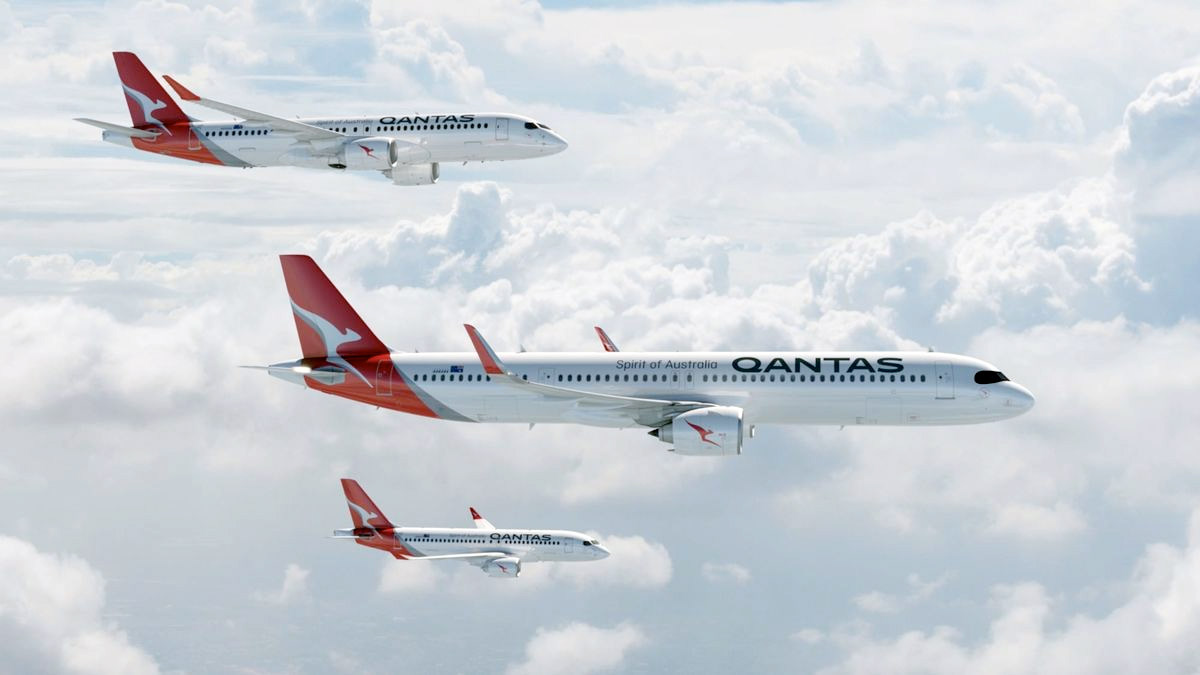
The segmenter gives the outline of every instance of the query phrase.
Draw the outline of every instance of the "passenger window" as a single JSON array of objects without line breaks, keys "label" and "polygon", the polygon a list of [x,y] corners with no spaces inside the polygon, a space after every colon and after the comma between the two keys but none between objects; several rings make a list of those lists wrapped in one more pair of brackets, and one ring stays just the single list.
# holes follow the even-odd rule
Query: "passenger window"
[{"label": "passenger window", "polygon": [[846,381],[846,377],[845,375],[841,375],[840,377],[839,375],[839,381],[844,382]]},{"label": "passenger window", "polygon": [[563,375],[561,374],[560,373],[557,377],[558,381],[561,382],[563,381]]}]

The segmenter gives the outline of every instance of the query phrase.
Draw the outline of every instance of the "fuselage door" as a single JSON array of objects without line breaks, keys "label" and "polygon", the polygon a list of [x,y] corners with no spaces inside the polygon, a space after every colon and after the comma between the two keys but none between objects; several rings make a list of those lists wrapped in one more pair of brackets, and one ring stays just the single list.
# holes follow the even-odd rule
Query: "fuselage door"
[{"label": "fuselage door", "polygon": [[935,362],[935,369],[936,393],[936,399],[955,399],[955,394],[953,372],[953,365],[947,362]]},{"label": "fuselage door", "polygon": [[193,151],[201,149],[201,144],[194,127],[189,124],[188,133],[188,149]]},{"label": "fuselage door", "polygon": [[390,361],[384,360],[377,363],[376,378],[376,394],[380,396],[392,396],[392,384],[393,368]]},{"label": "fuselage door", "polygon": [[569,538],[563,538],[563,545],[562,549],[564,554],[572,554],[574,547],[574,541]]},{"label": "fuselage door", "polygon": [[495,139],[498,141],[504,141],[508,140],[508,126],[509,120],[506,118],[497,118],[495,126]]}]

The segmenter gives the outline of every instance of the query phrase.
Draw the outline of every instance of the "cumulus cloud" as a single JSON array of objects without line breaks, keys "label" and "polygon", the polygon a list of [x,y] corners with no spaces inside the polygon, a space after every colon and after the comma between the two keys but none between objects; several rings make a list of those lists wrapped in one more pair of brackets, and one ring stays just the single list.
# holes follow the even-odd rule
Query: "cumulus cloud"
[{"label": "cumulus cloud", "polygon": [[0,639],[6,668],[16,672],[53,672],[91,674],[148,674],[160,672],[155,659],[131,643],[126,633],[105,617],[105,582],[102,575],[81,558],[43,553],[26,541],[8,536],[0,536]]},{"label": "cumulus cloud", "polygon": [[585,674],[611,671],[623,665],[628,652],[646,645],[650,641],[640,627],[631,623],[622,623],[612,628],[601,628],[584,623],[576,622],[557,629],[540,628],[526,645],[524,661],[509,666],[505,671],[510,675],[550,675],[560,673]]},{"label": "cumulus cloud", "polygon": [[701,567],[701,574],[708,581],[714,583],[733,583],[741,585],[749,582],[752,577],[750,570],[744,566],[736,563],[722,563],[704,562]]},{"label": "cumulus cloud", "polygon": [[286,605],[309,599],[308,578],[311,571],[294,563],[289,563],[285,568],[281,587],[276,591],[256,593],[255,597],[263,602],[278,605]]},{"label": "cumulus cloud", "polygon": [[1022,673],[1045,672],[1066,673],[1193,672],[1200,667],[1200,650],[1194,638],[1200,627],[1200,598],[1194,590],[1200,585],[1200,510],[1192,514],[1185,544],[1180,547],[1160,543],[1149,546],[1137,564],[1124,596],[1116,607],[1103,615],[1075,614],[1061,617],[1054,595],[1042,585],[1032,582],[998,585],[992,589],[991,602],[995,612],[986,639],[972,643],[960,629],[943,625],[928,631],[910,631],[894,638],[874,638],[863,632],[835,632],[831,639],[847,653],[840,663],[821,671],[827,673]]},{"label": "cumulus cloud", "polygon": [[946,574],[931,581],[924,581],[915,573],[911,573],[906,580],[909,591],[903,595],[887,593],[880,591],[872,591],[853,597],[853,603],[860,609],[867,612],[888,614],[897,612],[909,606],[924,600],[940,589],[945,583],[947,579]]}]

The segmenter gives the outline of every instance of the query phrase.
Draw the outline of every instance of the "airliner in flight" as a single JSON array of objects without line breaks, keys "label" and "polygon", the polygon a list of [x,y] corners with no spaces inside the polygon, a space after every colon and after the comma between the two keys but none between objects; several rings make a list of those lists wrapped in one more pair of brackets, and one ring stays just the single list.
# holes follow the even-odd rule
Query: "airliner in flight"
[{"label": "airliner in flight", "polygon": [[592,561],[606,558],[611,554],[598,540],[583,533],[563,530],[533,529],[498,529],[471,507],[470,511],[475,528],[433,528],[399,527],[391,523],[355,480],[345,478],[341,481],[354,527],[334,530],[333,538],[353,539],[361,545],[382,550],[402,560],[460,560],[476,565],[491,576],[516,578],[520,575],[523,563],[547,561]]},{"label": "airliner in flight", "polygon": [[113,56],[134,126],[130,127],[84,118],[76,120],[102,129],[103,141],[196,162],[238,167],[293,166],[324,169],[380,171],[397,185],[425,185],[437,182],[444,162],[499,161],[542,157],[566,150],[567,142],[546,125],[527,117],[507,113],[389,114],[376,117],[352,117],[287,119],[199,97],[169,76],[163,78],[183,100],[235,116],[227,122],[200,122],[186,115],[133,52],[114,52]]},{"label": "airliner in flight", "polygon": [[473,326],[465,325],[474,352],[432,353],[393,353],[374,334],[309,256],[285,255],[280,257],[303,358],[262,368],[271,375],[326,393],[374,406],[423,416],[467,422],[570,423],[607,427],[641,427],[682,455],[738,455],[757,424],[883,425],[947,425],[989,422],[1015,417],[1034,406],[1033,394],[991,365],[975,358],[939,352],[849,351],[623,352],[599,329],[605,351],[593,353],[497,353]]}]

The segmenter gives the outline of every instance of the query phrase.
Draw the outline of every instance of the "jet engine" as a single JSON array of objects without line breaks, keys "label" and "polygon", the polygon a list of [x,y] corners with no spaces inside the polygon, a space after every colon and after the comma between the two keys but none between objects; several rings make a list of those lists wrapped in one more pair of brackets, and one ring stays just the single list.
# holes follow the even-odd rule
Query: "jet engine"
[{"label": "jet engine", "polygon": [[440,175],[439,164],[435,163],[397,165],[390,169],[389,174],[394,184],[410,186],[435,184]]},{"label": "jet engine", "polygon": [[501,557],[489,561],[482,566],[483,571],[489,575],[495,577],[506,577],[515,578],[519,576],[521,570],[521,566],[518,558],[514,557]]},{"label": "jet engine", "polygon": [[342,163],[345,168],[352,170],[387,170],[393,167],[397,158],[397,153],[394,139],[379,137],[372,137],[347,141],[342,147]]},{"label": "jet engine", "polygon": [[678,454],[692,456],[727,456],[741,454],[743,434],[743,410],[737,407],[725,406],[714,406],[689,411],[676,416],[671,423],[648,432],[664,442],[674,444],[672,450]]}]

